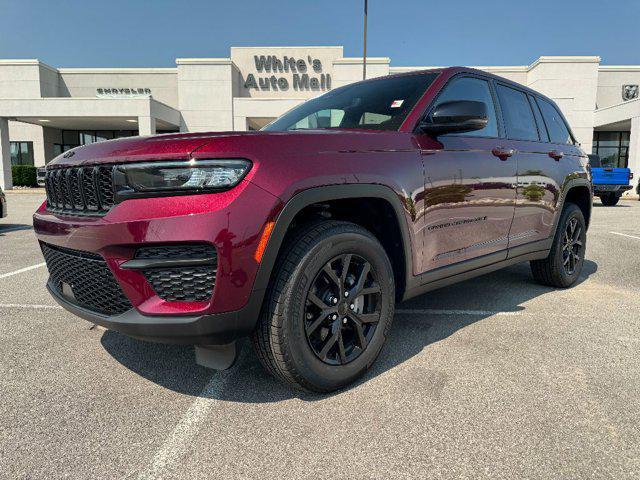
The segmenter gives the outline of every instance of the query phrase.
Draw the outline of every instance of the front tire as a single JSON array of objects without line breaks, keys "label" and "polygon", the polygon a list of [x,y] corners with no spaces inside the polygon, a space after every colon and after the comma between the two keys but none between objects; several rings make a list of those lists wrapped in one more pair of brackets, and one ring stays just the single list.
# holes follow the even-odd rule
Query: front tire
[{"label": "front tire", "polygon": [[319,392],[330,392],[350,384],[366,372],[378,356],[389,334],[394,312],[395,291],[393,269],[383,247],[372,234],[360,226],[348,222],[327,221],[304,227],[285,245],[276,265],[257,327],[252,336],[252,342],[263,366],[275,377],[298,388]]},{"label": "front tire", "polygon": [[572,203],[567,203],[563,209],[550,252],[546,259],[530,261],[531,271],[536,281],[542,284],[558,288],[566,288],[571,286],[578,280],[583,266],[586,244],[586,224],[582,212],[578,206]]},{"label": "front tire", "polygon": [[602,204],[606,206],[615,206],[618,202],[620,198],[617,195],[613,194],[602,195],[601,200]]}]

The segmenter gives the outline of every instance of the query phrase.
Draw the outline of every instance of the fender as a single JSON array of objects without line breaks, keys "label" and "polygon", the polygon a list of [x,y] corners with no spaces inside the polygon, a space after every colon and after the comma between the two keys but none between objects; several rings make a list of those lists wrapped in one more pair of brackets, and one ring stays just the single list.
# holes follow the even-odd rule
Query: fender
[{"label": "fender", "polygon": [[[563,184],[561,196],[558,203],[559,207],[557,210],[554,221],[554,227],[553,231],[555,237],[555,232],[561,215],[568,192],[573,188],[578,187],[586,187],[589,191],[590,195],[589,210],[589,219],[591,216],[593,197],[593,187],[590,181],[584,177],[580,177],[576,178],[568,178]],[[589,222],[587,220],[587,230],[589,226]]]},{"label": "fender", "polygon": [[375,198],[387,200],[393,206],[400,229],[405,259],[405,285],[410,284],[413,270],[412,261],[412,250],[411,239],[405,215],[405,210],[398,195],[389,187],[378,184],[342,184],[310,188],[299,192],[290,199],[278,215],[254,282],[253,294],[266,290],[279,252],[288,228],[295,216],[304,208],[312,204],[334,200],[353,198]]}]

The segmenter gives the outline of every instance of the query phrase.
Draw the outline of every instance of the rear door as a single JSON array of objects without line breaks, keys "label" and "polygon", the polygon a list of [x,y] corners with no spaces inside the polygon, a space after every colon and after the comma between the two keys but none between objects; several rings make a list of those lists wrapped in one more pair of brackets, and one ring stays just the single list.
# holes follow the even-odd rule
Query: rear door
[{"label": "rear door", "polygon": [[507,139],[516,151],[514,158],[517,165],[516,205],[513,222],[509,235],[509,247],[511,248],[545,239],[552,234],[555,207],[559,198],[560,186],[556,180],[560,175],[559,163],[548,154],[553,149],[549,142],[549,136],[534,98],[526,92],[509,85],[496,82],[496,89]]},{"label": "rear door", "polygon": [[549,176],[549,191],[548,200],[540,206],[542,218],[540,222],[541,226],[542,238],[551,237],[554,233],[554,220],[560,215],[562,184],[567,178],[583,175],[583,168],[581,164],[583,160],[584,154],[577,145],[564,118],[556,106],[551,102],[541,97],[536,95],[533,104],[538,107],[549,138],[549,143],[544,144],[541,159],[541,165],[545,165]]},{"label": "rear door", "polygon": [[508,235],[514,212],[516,172],[516,162],[510,155],[509,147],[500,136],[501,130],[491,83],[484,77],[464,74],[451,79],[432,103],[430,111],[443,102],[458,100],[483,101],[487,106],[489,121],[485,128],[477,131],[437,136],[437,143],[427,135],[417,134],[416,139],[421,148],[425,171],[424,210],[424,242],[423,271],[428,271],[464,261],[493,254],[486,262],[498,261],[507,257]]}]

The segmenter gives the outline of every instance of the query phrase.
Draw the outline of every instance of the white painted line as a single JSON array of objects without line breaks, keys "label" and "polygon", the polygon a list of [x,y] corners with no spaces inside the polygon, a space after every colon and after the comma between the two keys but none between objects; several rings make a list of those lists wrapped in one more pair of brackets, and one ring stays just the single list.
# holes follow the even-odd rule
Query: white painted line
[{"label": "white painted line", "polygon": [[62,309],[62,307],[58,305],[51,305],[31,304],[0,304],[0,308],[5,308],[9,309],[11,308],[34,309]]},{"label": "white painted line", "polygon": [[[420,315],[449,315],[453,316],[458,315],[481,316],[523,316],[538,315],[541,313],[527,310],[515,311],[497,311],[475,310],[462,310],[448,309],[444,310],[440,309],[396,309],[395,314]],[[575,314],[557,313],[555,312],[551,314],[556,317],[571,318],[579,317],[580,316]]]},{"label": "white painted line", "polygon": [[394,312],[401,314],[410,314],[445,315],[495,315],[518,316],[523,315],[524,311],[496,311],[474,310],[452,310],[430,309],[398,309]]},{"label": "white painted line", "polygon": [[609,233],[617,235],[626,237],[631,238],[638,240],[640,240],[640,237],[638,236],[631,235],[617,232],[610,231]]},{"label": "white painted line", "polygon": [[[231,369],[215,373],[182,417],[168,438],[156,453],[150,466],[138,475],[138,479],[158,479],[170,476],[172,470],[181,459],[190,447],[190,444],[199,431],[199,424],[207,415],[210,409],[216,404],[215,399],[219,398],[230,375],[236,369],[232,367]],[[236,359],[236,366],[240,360]]]},{"label": "white painted line", "polygon": [[39,268],[46,265],[47,264],[43,262],[38,264],[27,267],[14,271],[3,274],[0,274],[0,279],[5,278],[25,272],[38,268]]}]

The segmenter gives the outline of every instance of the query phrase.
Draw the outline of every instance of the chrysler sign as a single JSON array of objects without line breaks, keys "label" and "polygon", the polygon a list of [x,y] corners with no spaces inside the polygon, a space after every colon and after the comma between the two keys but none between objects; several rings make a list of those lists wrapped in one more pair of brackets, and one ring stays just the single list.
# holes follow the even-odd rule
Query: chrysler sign
[{"label": "chrysler sign", "polygon": [[139,88],[96,88],[96,97],[103,98],[120,98],[124,97],[129,98],[146,98],[151,96],[151,88]]}]

